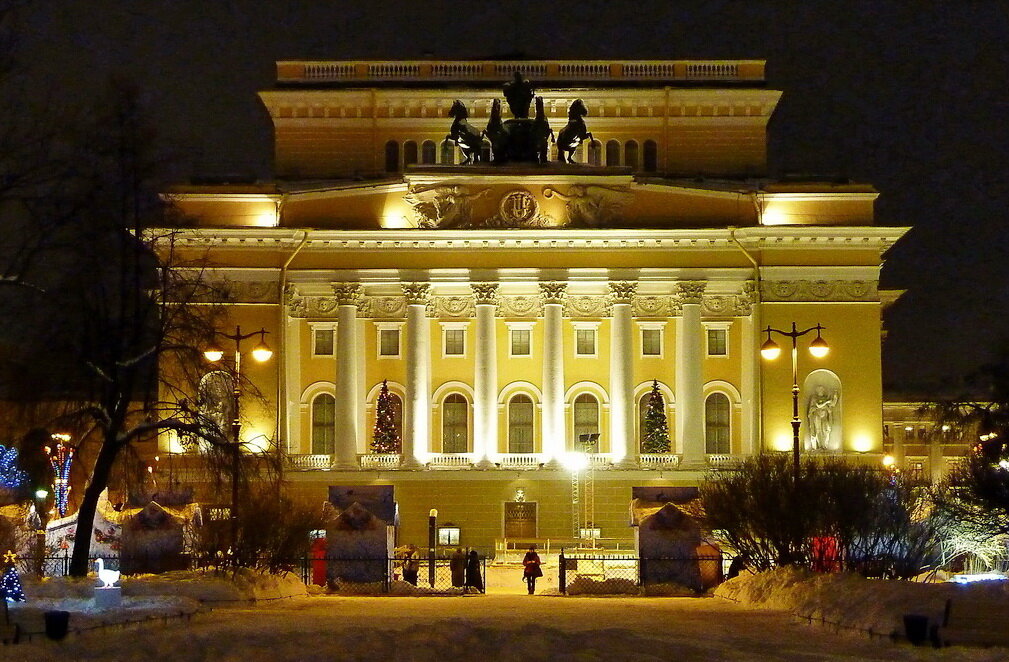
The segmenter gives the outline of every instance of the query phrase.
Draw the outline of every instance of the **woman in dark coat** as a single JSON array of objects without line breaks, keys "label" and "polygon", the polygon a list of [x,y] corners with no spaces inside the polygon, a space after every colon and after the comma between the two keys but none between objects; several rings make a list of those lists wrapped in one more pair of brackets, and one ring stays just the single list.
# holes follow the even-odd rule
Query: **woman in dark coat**
[{"label": "woman in dark coat", "polygon": [[483,585],[480,562],[478,554],[476,550],[470,550],[468,557],[465,572],[465,585],[467,589],[471,587],[476,589],[479,592],[483,592]]},{"label": "woman in dark coat", "polygon": [[531,595],[535,593],[535,586],[536,578],[544,576],[541,567],[541,560],[535,550],[535,546],[531,546],[525,556],[523,560],[524,571],[523,575],[528,587],[528,593]]}]

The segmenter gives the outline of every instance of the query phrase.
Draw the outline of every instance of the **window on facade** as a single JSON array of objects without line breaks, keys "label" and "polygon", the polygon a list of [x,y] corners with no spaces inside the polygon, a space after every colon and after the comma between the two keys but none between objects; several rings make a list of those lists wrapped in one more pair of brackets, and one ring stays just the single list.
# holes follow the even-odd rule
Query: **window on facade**
[{"label": "window on facade", "polygon": [[335,441],[335,399],[332,395],[324,393],[315,397],[312,403],[312,454],[328,455],[334,453]]},{"label": "window on facade", "polygon": [[707,454],[730,454],[730,405],[728,397],[721,393],[713,393],[705,400],[705,445]]},{"label": "window on facade", "polygon": [[529,356],[531,353],[531,330],[527,329],[512,329],[510,333],[511,348],[510,353],[513,356]]},{"label": "window on facade", "polygon": [[723,356],[727,355],[727,329],[707,329],[707,354],[710,356]]},{"label": "window on facade", "polygon": [[397,142],[390,140],[385,144],[385,170],[388,172],[395,172],[399,171],[399,146]]},{"label": "window on facade", "polygon": [[513,397],[509,402],[508,415],[508,453],[534,453],[534,405],[532,400],[528,395],[520,394]]},{"label": "window on facade", "polygon": [[643,170],[647,172],[655,172],[658,170],[657,155],[657,146],[655,141],[651,140],[646,140],[643,145]]},{"label": "window on facade", "polygon": [[611,140],[606,143],[605,157],[606,157],[606,166],[620,166],[620,145],[618,141],[614,140]]},{"label": "window on facade", "polygon": [[436,164],[436,157],[437,149],[435,143],[429,140],[423,142],[421,149],[421,164]]},{"label": "window on facade", "polygon": [[438,527],[438,546],[456,546],[460,544],[460,537],[461,531],[460,527],[452,526],[445,526],[441,527]]},{"label": "window on facade", "polygon": [[468,434],[468,402],[463,395],[456,393],[448,395],[443,402],[443,420],[442,424],[443,432],[442,453],[465,453],[469,451]]},{"label": "window on facade", "polygon": [[417,143],[413,141],[406,141],[403,146],[403,157],[404,167],[418,163],[418,150]]},{"label": "window on facade", "polygon": [[588,161],[591,166],[600,166],[602,161],[602,146],[599,141],[593,140],[589,145],[589,157]]},{"label": "window on facade", "polygon": [[334,333],[333,329],[314,329],[313,354],[317,356],[332,356],[334,353]]},{"label": "window on facade", "polygon": [[583,393],[576,398],[573,405],[574,427],[574,434],[575,450],[582,450],[579,442],[584,434],[597,434],[599,431],[599,404],[595,397],[587,393]]},{"label": "window on facade", "polygon": [[638,143],[634,140],[626,142],[624,150],[624,161],[626,165],[636,170],[639,168],[639,152]]},{"label": "window on facade", "polygon": [[444,329],[444,355],[459,356],[464,355],[465,351],[465,331],[462,329]]},{"label": "window on facade", "polygon": [[379,356],[398,356],[400,352],[400,331],[397,329],[379,329]]},{"label": "window on facade", "polygon": [[576,355],[585,356],[592,356],[596,354],[596,329],[576,329]]},{"label": "window on facade", "polygon": [[662,352],[662,329],[643,329],[641,333],[642,343],[642,354],[645,356],[660,356]]},{"label": "window on facade", "polygon": [[441,143],[441,158],[440,163],[448,165],[454,165],[455,161],[456,146],[454,141],[446,140]]}]

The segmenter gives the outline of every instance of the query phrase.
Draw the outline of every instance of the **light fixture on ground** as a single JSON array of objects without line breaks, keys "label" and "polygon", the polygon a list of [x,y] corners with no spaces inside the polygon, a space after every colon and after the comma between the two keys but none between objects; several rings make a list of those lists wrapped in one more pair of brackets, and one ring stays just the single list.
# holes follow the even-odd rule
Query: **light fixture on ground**
[{"label": "light fixture on ground", "polygon": [[761,356],[766,360],[775,360],[781,353],[781,348],[773,339],[771,334],[776,333],[791,339],[792,394],[793,414],[791,422],[793,437],[793,477],[796,483],[799,479],[800,467],[800,439],[799,434],[801,423],[799,416],[798,399],[799,394],[798,377],[798,364],[797,339],[814,331],[816,332],[816,337],[809,345],[810,354],[816,358],[823,358],[829,353],[829,347],[820,334],[825,329],[819,324],[801,331],[797,330],[796,322],[792,322],[790,331],[776,329],[769,326],[764,330],[768,337],[760,349]]},{"label": "light fixture on ground", "polygon": [[[216,335],[234,342],[234,354],[231,369],[232,393],[232,409],[231,436],[229,442],[232,464],[232,489],[230,509],[230,538],[233,554],[237,552],[238,504],[238,474],[240,462],[240,439],[241,423],[240,414],[242,341],[259,335],[260,341],[251,352],[253,358],[258,362],[265,362],[272,358],[273,352],[265,342],[265,336],[268,332],[264,329],[244,334],[241,331],[240,326],[236,326],[234,334],[217,331]],[[223,360],[225,353],[224,349],[215,343],[211,343],[204,351],[204,356],[211,364]]]}]

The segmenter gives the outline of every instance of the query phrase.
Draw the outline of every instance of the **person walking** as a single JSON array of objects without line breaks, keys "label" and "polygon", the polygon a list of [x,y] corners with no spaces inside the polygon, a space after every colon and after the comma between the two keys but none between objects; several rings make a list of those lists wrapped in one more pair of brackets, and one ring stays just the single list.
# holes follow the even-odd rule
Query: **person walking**
[{"label": "person walking", "polygon": [[457,548],[450,558],[449,562],[451,574],[452,586],[458,588],[465,586],[465,576],[467,561],[466,555],[462,548]]},{"label": "person walking", "polygon": [[536,551],[535,545],[531,545],[529,550],[525,555],[523,562],[524,569],[523,576],[528,588],[528,594],[533,595],[535,592],[535,587],[536,579],[543,576],[541,565],[541,560]]},{"label": "person walking", "polygon": [[420,561],[417,554],[417,550],[416,546],[411,544],[407,548],[402,564],[403,577],[405,581],[415,586],[418,584],[418,576],[420,565]]},{"label": "person walking", "polygon": [[476,550],[471,550],[468,556],[465,569],[465,590],[473,588],[480,592],[484,590],[479,556]]}]

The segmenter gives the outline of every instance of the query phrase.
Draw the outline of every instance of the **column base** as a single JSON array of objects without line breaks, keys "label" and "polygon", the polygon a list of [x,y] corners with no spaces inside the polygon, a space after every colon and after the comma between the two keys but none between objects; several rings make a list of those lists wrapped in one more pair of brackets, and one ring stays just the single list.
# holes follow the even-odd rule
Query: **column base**
[{"label": "column base", "polygon": [[473,464],[473,468],[477,470],[489,470],[494,469],[498,466],[487,458],[485,457],[477,462]]},{"label": "column base", "polygon": [[694,471],[703,470],[705,471],[710,468],[706,458],[682,458],[676,469],[683,470],[690,470]]},{"label": "column base", "polygon": [[361,469],[359,463],[355,461],[338,461],[331,464],[330,470],[335,471],[357,471]]},{"label": "column base", "polygon": [[541,466],[542,469],[555,471],[562,470],[565,466],[556,458],[551,458],[550,460],[542,465]]},{"label": "column base", "polygon": [[640,468],[640,463],[637,457],[626,456],[621,460],[611,465],[613,469],[622,470],[631,470]]},{"label": "column base", "polygon": [[421,463],[416,457],[412,456],[407,458],[402,459],[399,466],[399,469],[404,470],[423,470],[427,468],[425,464]]}]

